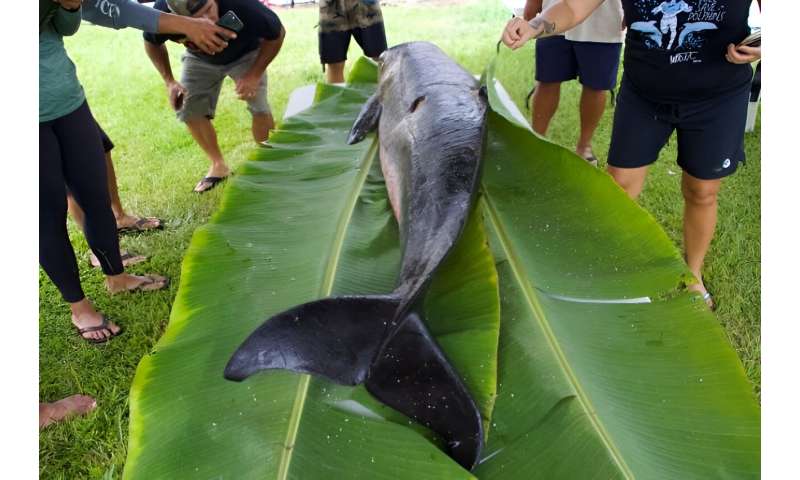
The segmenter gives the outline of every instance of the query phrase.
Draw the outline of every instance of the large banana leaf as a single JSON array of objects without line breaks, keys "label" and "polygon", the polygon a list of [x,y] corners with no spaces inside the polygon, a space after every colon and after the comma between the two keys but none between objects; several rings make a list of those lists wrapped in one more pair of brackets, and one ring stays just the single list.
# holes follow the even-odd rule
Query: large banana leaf
[{"label": "large banana leaf", "polygon": [[[629,200],[610,178],[568,152],[533,135],[501,104],[491,68],[487,77],[491,107],[481,207],[499,272],[502,311],[498,389],[484,460],[474,473],[480,478],[753,478],[759,470],[759,412],[739,361],[704,303],[681,288],[690,278],[678,252],[650,216]],[[366,94],[351,88],[338,90],[276,135],[269,162],[252,162],[226,193],[220,214],[192,242],[170,326],[155,355],[142,361],[132,393],[131,448],[125,475],[132,478],[471,478],[429,442],[429,432],[405,427],[403,418],[371,400],[362,389],[346,389],[302,376],[276,372],[256,377],[241,398],[212,369],[265,314],[331,292],[382,291],[390,286],[397,259],[395,231],[371,147],[345,147],[325,141],[326,134],[343,129]],[[468,347],[469,333],[445,336],[453,328],[491,324],[491,302],[484,302],[484,313],[446,326],[437,322],[460,318],[479,306],[465,303],[495,281],[488,269],[464,270],[491,258],[479,250],[483,235],[474,218],[461,246],[434,287],[428,307],[429,322],[480,402],[485,416],[490,410],[494,380],[483,369],[495,367],[485,341]],[[449,284],[472,275],[481,278],[469,287]],[[339,238],[340,252],[332,262],[330,238]],[[360,70],[356,79],[374,83],[374,72]],[[326,204],[329,215],[313,216],[309,210]],[[264,234],[280,240],[278,247],[261,244]],[[268,214],[254,202],[266,202],[276,214]],[[328,160],[319,164],[311,160],[312,150]],[[345,200],[333,201],[342,190],[349,193]],[[316,254],[308,244],[324,246]]]},{"label": "large banana leaf", "polygon": [[[371,398],[363,388],[344,388],[310,376],[278,371],[263,373],[238,384],[224,380],[221,371],[239,343],[268,317],[291,306],[330,295],[391,292],[399,266],[398,230],[389,206],[373,139],[351,147],[344,143],[353,120],[376,82],[374,65],[363,60],[355,70],[353,80],[373,83],[350,88],[320,87],[315,107],[290,119],[270,138],[271,148],[258,151],[227,188],[218,212],[209,224],[196,232],[183,264],[181,283],[167,331],[152,354],[142,360],[132,387],[129,454],[124,477],[147,479],[221,478],[287,479],[342,478],[409,479],[474,478],[437,448],[437,439],[427,430]],[[496,392],[496,368],[500,313],[497,275],[480,218],[474,214],[459,244],[432,283],[425,307],[428,327],[465,380],[488,423]]]},{"label": "large banana leaf", "polygon": [[632,202],[603,172],[591,167],[571,152],[542,140],[520,124],[500,100],[491,65],[487,76],[491,106],[488,147],[483,178],[483,207],[491,233],[490,242],[498,262],[502,302],[500,370],[498,398],[485,459],[476,472],[480,479],[577,478],[753,478],[759,476],[759,410],[739,359],[704,302],[680,287],[691,278],[678,252],[652,218]]}]

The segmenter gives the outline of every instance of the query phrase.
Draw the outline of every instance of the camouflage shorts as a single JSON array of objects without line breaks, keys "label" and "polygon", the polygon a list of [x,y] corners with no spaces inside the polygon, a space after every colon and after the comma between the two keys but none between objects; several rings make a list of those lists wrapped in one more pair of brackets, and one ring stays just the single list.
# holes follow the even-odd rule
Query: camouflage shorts
[{"label": "camouflage shorts", "polygon": [[320,18],[319,22],[320,32],[348,31],[358,28],[366,28],[382,22],[382,16],[380,8],[379,0],[320,0]]}]

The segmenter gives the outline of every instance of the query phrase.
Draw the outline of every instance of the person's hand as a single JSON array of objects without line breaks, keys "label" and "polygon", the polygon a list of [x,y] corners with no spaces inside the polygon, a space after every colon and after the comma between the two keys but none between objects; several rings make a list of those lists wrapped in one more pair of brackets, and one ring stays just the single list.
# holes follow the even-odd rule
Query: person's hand
[{"label": "person's hand", "polygon": [[236,39],[236,33],[228,29],[219,26],[207,18],[201,18],[185,17],[187,21],[184,32],[189,41],[205,53],[212,55],[221,51],[228,46],[228,40]]},{"label": "person's hand", "polygon": [[235,80],[236,86],[235,90],[240,100],[248,100],[254,97],[257,93],[261,78],[260,76],[245,75]]},{"label": "person's hand", "polygon": [[502,42],[507,46],[513,50],[521,47],[529,40],[535,36],[538,32],[531,27],[523,18],[517,17],[513,17],[507,24],[502,35]]},{"label": "person's hand", "polygon": [[63,8],[67,10],[72,10],[72,11],[76,10],[81,7],[82,0],[52,0]]},{"label": "person's hand", "polygon": [[167,84],[168,95],[170,103],[173,109],[177,111],[181,109],[183,105],[183,100],[188,92],[186,88],[178,82],[173,80]]},{"label": "person's hand", "polygon": [[736,46],[733,44],[729,44],[725,57],[730,63],[739,64],[745,64],[755,62],[761,58],[761,46]]}]

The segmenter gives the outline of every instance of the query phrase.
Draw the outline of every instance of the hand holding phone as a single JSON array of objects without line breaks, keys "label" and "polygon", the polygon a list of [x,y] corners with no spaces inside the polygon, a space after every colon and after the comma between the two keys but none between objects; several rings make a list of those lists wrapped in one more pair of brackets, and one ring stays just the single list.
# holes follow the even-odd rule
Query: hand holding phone
[{"label": "hand holding phone", "polygon": [[185,87],[176,81],[172,81],[167,85],[168,93],[170,104],[175,111],[179,111],[182,107],[186,92]]},{"label": "hand holding phone", "polygon": [[206,18],[202,17],[196,18],[179,16],[175,18],[180,22],[178,30],[184,34],[184,37],[175,40],[185,44],[188,49],[196,51],[199,50],[209,55],[213,55],[220,52],[227,47],[228,41],[235,37],[235,33],[218,25],[214,22]]},{"label": "hand holding phone", "polygon": [[752,33],[749,35],[736,46],[738,47],[742,46],[755,47],[759,47],[761,43],[761,29],[754,29]]},{"label": "hand holding phone", "polygon": [[238,17],[232,10],[229,10],[217,21],[217,25],[238,34],[243,29],[244,25],[242,21]]}]

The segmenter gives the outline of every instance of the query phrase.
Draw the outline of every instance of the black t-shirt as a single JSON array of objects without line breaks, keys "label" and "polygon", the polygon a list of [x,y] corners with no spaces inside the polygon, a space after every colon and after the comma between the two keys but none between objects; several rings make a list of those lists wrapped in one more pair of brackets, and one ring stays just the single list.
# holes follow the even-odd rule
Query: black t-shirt
[{"label": "black t-shirt", "polygon": [[[279,38],[282,25],[276,14],[257,0],[217,0],[220,18],[230,9],[236,14],[244,25],[241,31],[237,33],[237,38],[230,41],[227,47],[222,51],[214,55],[209,55],[195,49],[187,48],[192,53],[212,64],[225,65],[237,60],[246,54],[258,48],[262,39],[273,40]],[[184,37],[179,35],[144,33],[145,40],[156,44],[162,44],[169,40],[178,41]],[[165,0],[157,0],[154,5],[155,8],[165,12],[170,12]]]},{"label": "black t-shirt", "polygon": [[739,65],[728,62],[725,57],[729,43],[737,44],[749,34],[748,17],[751,0],[622,0],[627,30],[624,60],[624,76],[637,93],[654,101],[666,103],[710,99],[745,87],[752,77],[752,69],[748,64]]}]

